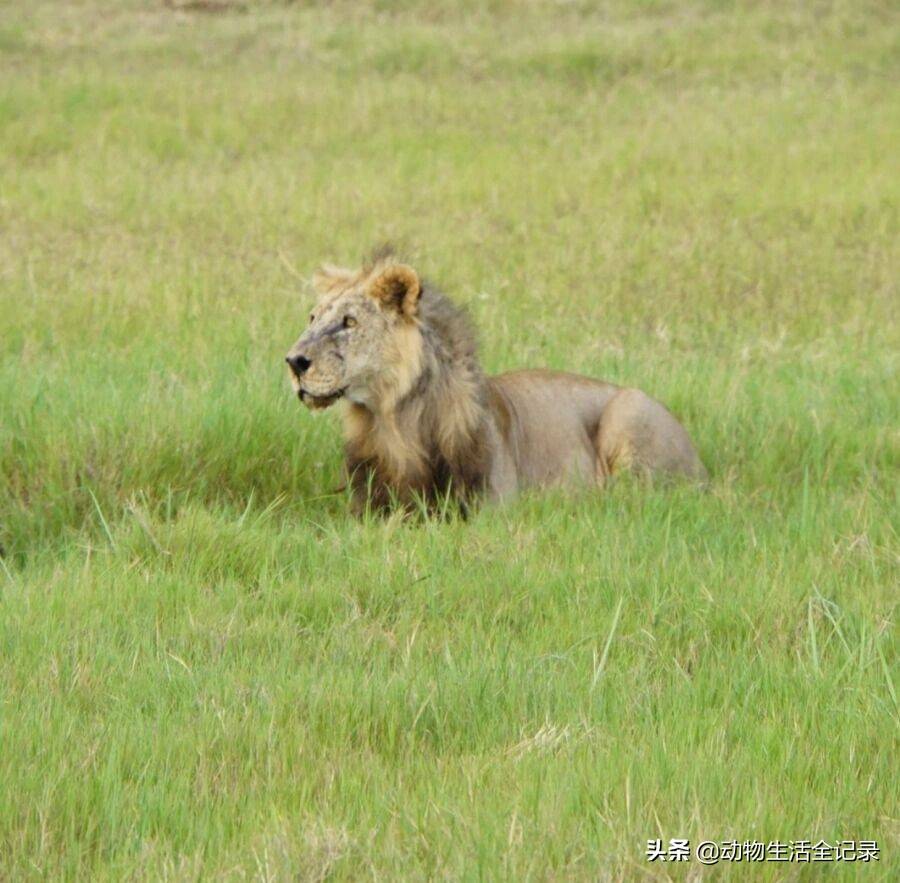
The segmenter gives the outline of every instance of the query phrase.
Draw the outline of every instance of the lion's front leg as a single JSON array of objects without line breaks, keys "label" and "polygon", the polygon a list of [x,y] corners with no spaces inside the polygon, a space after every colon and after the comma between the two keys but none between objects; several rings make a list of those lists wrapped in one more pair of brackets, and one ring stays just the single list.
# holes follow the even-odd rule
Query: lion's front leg
[{"label": "lion's front leg", "polygon": [[370,460],[360,460],[349,458],[346,463],[347,480],[351,490],[351,508],[354,515],[361,517],[368,512],[379,514],[385,514],[391,507],[392,500],[389,488],[380,477],[377,464]]}]

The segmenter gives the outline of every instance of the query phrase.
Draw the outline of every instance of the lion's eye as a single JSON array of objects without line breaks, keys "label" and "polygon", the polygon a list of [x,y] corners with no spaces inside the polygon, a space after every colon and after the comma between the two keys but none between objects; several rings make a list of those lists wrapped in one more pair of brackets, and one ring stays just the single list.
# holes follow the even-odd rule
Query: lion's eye
[{"label": "lion's eye", "polygon": [[309,323],[311,324],[313,323],[315,319],[315,316],[312,312],[309,316]]},{"label": "lion's eye", "polygon": [[342,325],[344,329],[349,329],[355,327],[357,324],[357,320],[353,316],[347,315],[343,317]]}]

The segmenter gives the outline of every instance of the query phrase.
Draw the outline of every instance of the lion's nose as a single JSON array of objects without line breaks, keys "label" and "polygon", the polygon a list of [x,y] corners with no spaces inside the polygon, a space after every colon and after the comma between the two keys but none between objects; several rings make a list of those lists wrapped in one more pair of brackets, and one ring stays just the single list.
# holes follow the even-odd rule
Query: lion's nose
[{"label": "lion's nose", "polygon": [[302,355],[287,356],[286,361],[297,376],[300,376],[307,371],[311,364],[311,360]]}]

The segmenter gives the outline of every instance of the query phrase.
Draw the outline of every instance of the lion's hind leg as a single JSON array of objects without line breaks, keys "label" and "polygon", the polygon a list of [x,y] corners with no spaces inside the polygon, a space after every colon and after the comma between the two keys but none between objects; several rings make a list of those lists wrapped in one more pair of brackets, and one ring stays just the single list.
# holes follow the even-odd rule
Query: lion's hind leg
[{"label": "lion's hind leg", "polygon": [[705,480],[707,473],[685,429],[663,405],[637,389],[626,388],[615,393],[603,410],[595,438],[598,483],[603,484],[611,475],[627,470],[650,476],[663,475],[681,476],[697,480]]}]

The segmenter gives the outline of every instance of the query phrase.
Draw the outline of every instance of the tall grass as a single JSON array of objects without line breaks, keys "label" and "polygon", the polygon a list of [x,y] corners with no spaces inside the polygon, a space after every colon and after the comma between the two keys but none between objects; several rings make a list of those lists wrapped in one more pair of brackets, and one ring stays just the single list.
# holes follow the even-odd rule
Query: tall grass
[{"label": "tall grass", "polygon": [[[0,9],[0,878],[627,879],[699,872],[645,862],[646,839],[878,839],[881,862],[831,868],[842,878],[893,879],[897,845],[898,324],[898,19],[890,3],[729,2],[245,4],[206,14],[141,3],[86,0]],[[668,403],[689,428],[713,477],[708,494],[619,482],[608,494],[530,496],[461,521],[353,520],[341,492],[338,421],[300,411],[283,377],[282,355],[301,331],[311,295],[303,280],[320,260],[352,262],[385,238],[475,314],[489,371],[540,363],[639,386]],[[718,873],[777,879],[816,873],[822,866],[720,866]]]}]

